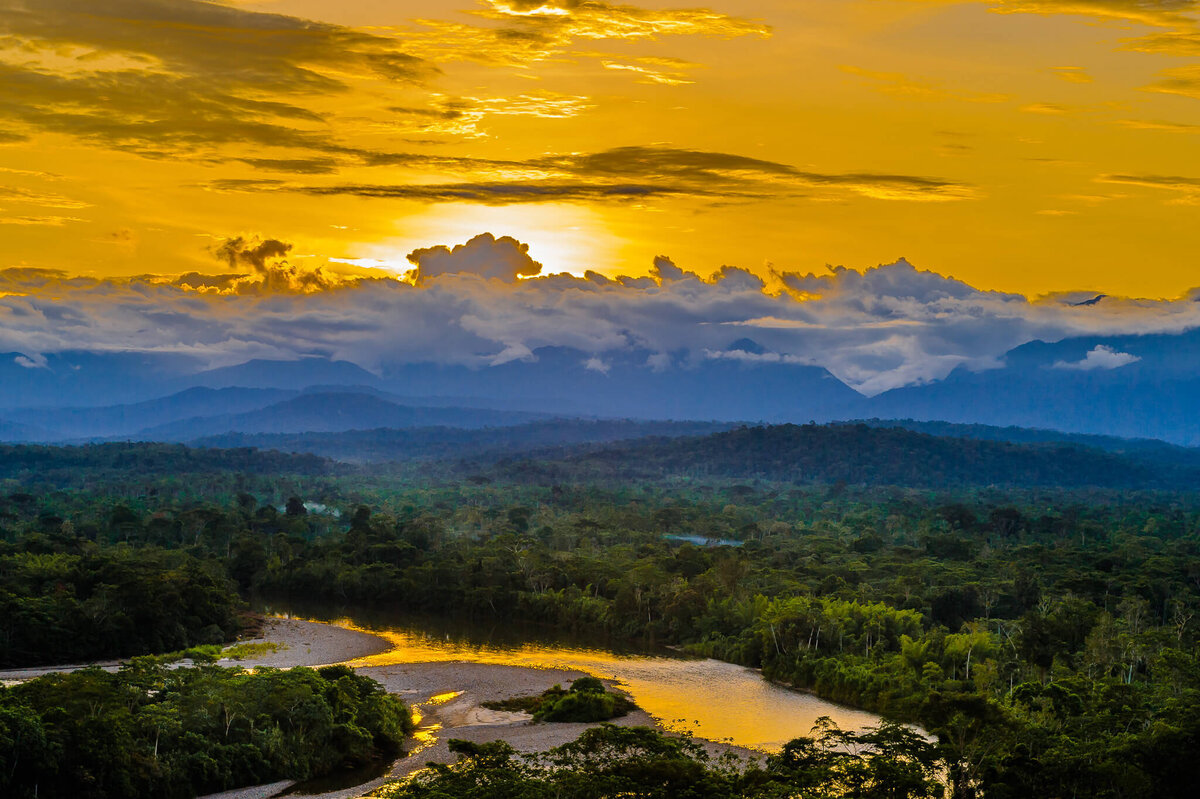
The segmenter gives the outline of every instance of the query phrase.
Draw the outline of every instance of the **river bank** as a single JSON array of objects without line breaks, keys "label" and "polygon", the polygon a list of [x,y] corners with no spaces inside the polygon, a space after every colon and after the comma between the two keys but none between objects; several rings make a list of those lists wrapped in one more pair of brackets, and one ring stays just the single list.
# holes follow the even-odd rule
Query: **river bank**
[{"label": "river bank", "polygon": [[[221,658],[217,665],[229,666],[285,668],[322,666],[369,657],[388,651],[392,647],[388,641],[372,634],[342,626],[284,618],[265,618],[254,636],[228,645],[224,651],[236,654],[242,651],[248,654]],[[75,672],[87,668],[98,668],[110,672],[116,672],[126,660],[107,660],[85,663],[63,664],[0,670],[0,684],[12,684],[51,674]],[[186,658],[177,665],[191,665]]]},{"label": "river bank", "polygon": [[[484,702],[539,694],[555,685],[565,685],[585,675],[600,678],[609,688],[628,694],[640,708],[613,723],[624,726],[650,726],[669,733],[688,731],[713,755],[731,753],[744,759],[760,759],[795,736],[807,734],[814,719],[830,714],[843,729],[859,729],[878,722],[876,715],[828,704],[815,696],[787,690],[764,680],[758,671],[711,659],[677,657],[678,653],[625,653],[551,641],[499,640],[493,635],[464,635],[426,624],[397,622],[364,629],[349,620],[330,615],[330,622],[268,616],[254,638],[244,639],[225,651],[238,656],[218,660],[221,666],[288,668],[344,664],[377,681],[412,707],[418,722],[417,733],[405,743],[405,757],[369,770],[300,785],[290,782],[246,787],[202,799],[264,799],[285,795],[315,796],[321,799],[352,799],[433,763],[453,763],[456,758],[447,745],[452,737],[480,743],[501,739],[523,753],[541,752],[574,740],[593,724],[534,723],[527,714],[496,711],[483,707]],[[19,680],[87,667],[80,664],[0,672],[0,679]],[[111,671],[120,667],[119,661],[99,665]]]},{"label": "river bank", "polygon": [[[412,707],[419,729],[406,743],[406,754],[394,762],[387,772],[352,787],[294,793],[305,786],[291,783],[255,786],[208,796],[200,799],[264,799],[285,794],[330,799],[354,799],[396,778],[404,777],[432,763],[454,763],[456,758],[447,745],[450,738],[482,742],[502,739],[522,753],[543,752],[576,739],[584,730],[597,725],[576,723],[533,723],[527,714],[489,710],[481,705],[486,701],[536,695],[556,684],[565,685],[590,673],[579,669],[473,662],[467,659],[431,659],[428,652],[413,653],[413,661],[368,665],[374,660],[386,659],[397,654],[397,641],[340,624],[289,619],[268,619],[261,636],[244,643],[273,645],[274,650],[239,661],[236,665],[252,668],[261,666],[283,668],[348,663],[358,673],[376,680]],[[612,723],[622,726],[651,726],[667,732],[665,725],[640,708]],[[732,752],[748,759],[760,759],[763,753],[722,743],[699,740],[713,754]],[[605,682],[612,689],[623,690],[617,682],[608,678]]]}]

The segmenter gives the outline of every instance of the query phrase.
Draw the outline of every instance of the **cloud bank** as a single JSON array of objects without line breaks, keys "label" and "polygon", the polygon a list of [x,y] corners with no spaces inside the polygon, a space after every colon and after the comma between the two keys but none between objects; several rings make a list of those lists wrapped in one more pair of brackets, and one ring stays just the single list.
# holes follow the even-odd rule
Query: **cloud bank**
[{"label": "cloud bank", "polygon": [[[360,277],[288,264],[290,244],[274,239],[232,238],[213,248],[215,273],[108,279],[76,277],[53,270],[21,268],[0,269],[0,352],[19,353],[32,365],[46,353],[70,350],[162,352],[195,355],[213,367],[258,357],[283,358],[318,355],[353,361],[369,369],[416,362],[467,364],[479,368],[536,355],[538,347],[574,347],[591,369],[603,372],[613,357],[635,357],[649,369],[685,368],[707,358],[823,366],[865,394],[938,379],[956,367],[995,369],[1003,352],[1032,339],[1055,340],[1074,335],[1176,332],[1200,325],[1200,304],[1191,296],[1175,300],[1103,299],[1083,304],[1090,292],[1031,298],[1017,294],[980,290],[954,278],[918,269],[904,260],[865,270],[830,268],[823,274],[770,271],[762,277],[731,265],[704,277],[660,255],[645,275],[610,279],[596,273],[545,275],[525,243],[486,232],[463,244],[417,249],[408,256],[415,269],[405,277]],[[1068,369],[1112,369],[1131,363],[1131,355],[1098,347]]]}]

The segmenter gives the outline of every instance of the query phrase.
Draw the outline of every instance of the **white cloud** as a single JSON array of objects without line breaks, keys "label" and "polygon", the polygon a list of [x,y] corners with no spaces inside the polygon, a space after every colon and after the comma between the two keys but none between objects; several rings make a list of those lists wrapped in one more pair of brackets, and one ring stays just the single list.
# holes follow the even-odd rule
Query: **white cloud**
[{"label": "white cloud", "polygon": [[14,358],[14,362],[19,366],[29,369],[47,368],[47,360],[45,355],[36,353],[31,358],[24,355],[18,355]]},{"label": "white cloud", "polygon": [[1101,369],[1108,370],[1116,369],[1141,360],[1138,356],[1125,352],[1121,352],[1105,345],[1098,345],[1086,354],[1085,358],[1077,362],[1057,361],[1052,368],[1085,371]]},{"label": "white cloud", "polygon": [[585,369],[607,375],[611,369],[611,364],[597,357],[591,357],[583,362]]}]

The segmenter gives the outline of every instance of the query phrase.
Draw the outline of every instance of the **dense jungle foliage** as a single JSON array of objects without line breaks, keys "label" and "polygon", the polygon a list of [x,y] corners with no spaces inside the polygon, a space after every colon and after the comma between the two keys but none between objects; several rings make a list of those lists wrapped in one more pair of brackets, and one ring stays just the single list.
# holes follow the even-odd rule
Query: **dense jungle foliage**
[{"label": "dense jungle foliage", "polygon": [[1070,488],[1101,487],[1128,489],[1189,489],[1200,487],[1200,464],[1172,458],[1173,449],[1140,451],[1136,457],[1063,442],[1017,443],[1006,441],[936,436],[900,428],[873,427],[866,424],[790,425],[747,427],[700,437],[648,438],[616,445],[598,447],[579,453],[548,453],[550,461],[526,464],[527,473],[540,479],[585,480],[603,477],[645,480],[673,476],[697,478],[754,478],[810,484],[906,485],[941,489],[974,485],[1037,486]]},{"label": "dense jungle foliage", "polygon": [[686,737],[666,736],[648,728],[605,725],[585,731],[577,740],[530,759],[521,757],[503,741],[479,744],[454,739],[449,744],[460,760],[452,766],[435,765],[409,781],[378,792],[386,799],[604,799],[611,797],[637,797],[647,799],[840,799],[934,799],[941,796],[936,748],[908,729],[887,723],[858,735],[823,726],[816,737],[795,739],[761,765],[747,765],[732,759],[712,758],[703,747]]},{"label": "dense jungle foliage", "polygon": [[190,797],[245,785],[324,775],[341,768],[365,764],[385,754],[398,752],[404,738],[413,728],[410,712],[399,699],[384,692],[379,684],[342,666],[308,669],[243,671],[207,665],[170,669],[157,658],[136,658],[113,675],[97,668],[43,677],[0,691],[0,795],[17,799],[36,797],[82,799],[116,799],[126,797]]},{"label": "dense jungle foliage", "polygon": [[[1191,753],[1200,750],[1200,664],[1196,612],[1200,605],[1200,494],[1091,488],[959,487],[952,490],[683,477],[627,482],[603,478],[542,482],[537,461],[520,461],[454,479],[432,469],[430,478],[404,469],[325,475],[229,470],[191,479],[129,475],[112,468],[76,473],[67,490],[36,489],[40,476],[0,483],[0,535],[9,603],[45,602],[47,583],[26,576],[25,558],[146,560],[149,577],[159,568],[195,569],[245,597],[324,598],[350,608],[372,606],[529,622],[596,635],[679,644],[694,652],[762,668],[767,677],[926,728],[932,735],[954,797],[1192,796]],[[667,535],[733,540],[741,546],[695,546]]]},{"label": "dense jungle foliage", "polygon": [[134,550],[128,547],[88,548],[68,554],[29,540],[22,548],[0,543],[0,668],[63,663],[182,650],[201,644],[223,643],[238,633],[240,601],[219,564],[181,551],[167,551],[153,546]]}]

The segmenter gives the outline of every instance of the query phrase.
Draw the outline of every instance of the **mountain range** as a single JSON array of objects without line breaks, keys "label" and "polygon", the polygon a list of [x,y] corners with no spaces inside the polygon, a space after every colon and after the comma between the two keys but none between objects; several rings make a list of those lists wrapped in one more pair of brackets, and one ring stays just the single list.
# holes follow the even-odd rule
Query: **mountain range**
[{"label": "mountain range", "polygon": [[1009,351],[989,369],[957,368],[942,380],[864,396],[821,367],[796,364],[746,338],[735,341],[722,353],[682,351],[668,355],[632,350],[596,356],[568,348],[545,347],[525,358],[479,367],[426,363],[390,364],[371,372],[351,362],[314,357],[288,361],[259,360],[208,370],[192,357],[160,354],[66,352],[44,355],[0,354],[0,440],[56,442],[113,439],[184,441],[228,434],[265,435],[444,426],[460,428],[507,427],[553,417],[769,423],[873,419],[1033,428],[1062,433],[1156,439],[1188,446],[1200,445],[1200,329],[1177,334],[1071,338],[1056,342],[1033,341]]},{"label": "mountain range", "polygon": [[1034,341],[1008,352],[996,369],[974,372],[960,367],[939,382],[896,389],[869,399],[864,408],[869,416],[1054,429],[1068,432],[1157,439],[1188,445],[1200,445],[1200,329],[1180,334],[1073,338],[1054,343]]}]

